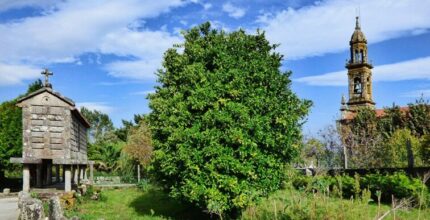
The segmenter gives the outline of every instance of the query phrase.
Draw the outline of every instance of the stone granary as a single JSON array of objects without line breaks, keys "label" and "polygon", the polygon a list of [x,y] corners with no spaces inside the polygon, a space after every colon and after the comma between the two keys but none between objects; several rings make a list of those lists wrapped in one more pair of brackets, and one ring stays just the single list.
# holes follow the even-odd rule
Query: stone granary
[{"label": "stone granary", "polygon": [[23,191],[29,192],[30,187],[43,187],[53,184],[52,170],[55,166],[55,183],[59,183],[64,182],[64,188],[66,192],[71,191],[73,183],[78,184],[81,179],[87,179],[86,171],[89,164],[92,180],[92,162],[87,160],[87,131],[90,127],[90,125],[76,107],[74,102],[58,93],[53,91],[52,86],[48,81],[48,77],[53,74],[46,70],[41,74],[45,75],[45,82],[44,87],[26,96],[19,99],[17,105],[22,108],[23,130],[23,145],[22,158],[10,158],[11,162],[23,164]]}]

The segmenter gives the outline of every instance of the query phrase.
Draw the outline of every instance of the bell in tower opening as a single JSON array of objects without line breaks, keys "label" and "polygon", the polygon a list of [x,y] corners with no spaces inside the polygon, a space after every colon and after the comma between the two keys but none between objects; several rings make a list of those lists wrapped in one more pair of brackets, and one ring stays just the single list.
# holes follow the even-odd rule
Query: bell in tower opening
[{"label": "bell in tower opening", "polygon": [[367,41],[365,36],[361,30],[360,22],[359,17],[356,17],[356,24],[355,29],[351,37],[350,43],[350,58],[345,66],[348,70],[348,90],[349,98],[347,104],[347,109],[350,111],[355,111],[360,108],[367,107],[374,108],[375,104],[372,97],[372,74],[371,69],[373,68],[372,64],[368,62],[367,49]]}]

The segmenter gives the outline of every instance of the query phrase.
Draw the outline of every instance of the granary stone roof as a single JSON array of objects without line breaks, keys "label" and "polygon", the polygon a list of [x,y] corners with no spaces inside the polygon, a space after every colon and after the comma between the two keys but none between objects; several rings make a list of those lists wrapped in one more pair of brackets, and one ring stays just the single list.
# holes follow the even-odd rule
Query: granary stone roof
[{"label": "granary stone roof", "polygon": [[90,124],[89,123],[76,107],[74,101],[64,96],[57,92],[56,92],[50,87],[45,86],[45,87],[42,88],[25,96],[20,98],[17,100],[17,104],[22,103],[22,102],[38,95],[42,93],[47,92],[55,96],[66,103],[71,107],[71,111],[81,122],[85,127],[90,128]]},{"label": "granary stone roof", "polygon": [[44,92],[47,92],[53,95],[62,100],[71,106],[75,107],[75,103],[70,99],[66,97],[61,95],[60,93],[53,91],[53,89],[49,87],[44,87],[40,89],[25,96],[18,99],[17,102],[18,103],[20,103],[35,96]]},{"label": "granary stone roof", "polygon": [[359,21],[359,17],[356,17],[356,25],[355,30],[352,35],[350,43],[367,43],[367,42],[366,38],[364,34],[361,30],[360,24]]}]

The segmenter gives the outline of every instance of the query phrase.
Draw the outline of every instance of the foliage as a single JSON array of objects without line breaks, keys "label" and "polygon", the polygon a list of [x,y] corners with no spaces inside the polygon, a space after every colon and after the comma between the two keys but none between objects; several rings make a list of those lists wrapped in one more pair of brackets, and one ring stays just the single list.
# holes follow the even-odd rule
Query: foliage
[{"label": "foliage", "polygon": [[[14,167],[9,161],[10,157],[20,157],[22,153],[22,112],[21,108],[17,107],[17,99],[12,99],[14,100],[6,101],[0,104],[0,178],[2,177],[4,170],[8,169],[12,169]],[[41,81],[37,80],[29,85],[26,93],[18,97],[22,97],[39,89],[43,86]]]},{"label": "foliage", "polygon": [[95,161],[95,165],[98,170],[110,172],[115,171],[118,166],[120,155],[121,157],[121,150],[124,144],[123,142],[118,142],[114,143],[110,142],[103,142],[102,144],[94,145],[91,146],[93,152],[98,152],[92,154],[91,159]]},{"label": "foliage", "polygon": [[408,128],[412,131],[419,137],[430,133],[430,104],[428,100],[426,101],[422,96],[421,98],[417,100],[414,104],[409,104],[409,109],[407,117],[408,124]]},{"label": "foliage", "polygon": [[342,162],[344,157],[343,152],[343,145],[335,127],[333,126],[328,126],[318,132],[320,139],[312,138],[306,139],[301,150],[301,159],[308,165],[312,165],[317,168],[328,167],[344,167]]},{"label": "foliage", "polygon": [[137,187],[141,190],[145,192],[151,189],[152,188],[152,184],[150,183],[148,179],[142,179],[137,185]]},{"label": "foliage", "polygon": [[[416,203],[421,199],[425,202],[423,203],[430,205],[430,197],[428,189],[419,178],[412,178],[401,172],[397,172],[392,174],[367,174],[363,176],[356,174],[352,177],[345,175],[328,176],[324,175],[312,177],[306,176],[297,176],[292,180],[292,184],[296,189],[323,193],[329,189],[333,191],[336,187],[336,190],[340,190],[341,197],[346,198],[352,198],[350,197],[358,198],[361,192],[366,189],[369,189],[372,197],[376,202],[377,198],[377,192],[381,191],[381,201],[387,203],[391,203],[392,201],[391,195],[394,195],[395,199],[413,198]],[[423,191],[424,197],[419,195]]]},{"label": "foliage", "polygon": [[313,164],[318,167],[322,165],[321,163],[325,161],[325,150],[322,142],[319,140],[315,138],[308,138],[303,144],[303,145],[300,158],[304,159],[305,164],[309,165]]},{"label": "foliage", "polygon": [[[422,183],[420,179],[407,177],[407,175],[401,172],[399,172],[392,174],[368,174],[363,177],[363,185],[367,188],[369,188],[374,194],[377,190],[382,192],[381,201],[389,203],[392,200],[391,195],[398,199],[411,197],[414,198],[415,202],[418,202],[420,198],[420,192],[424,188],[426,199],[425,203],[429,204],[430,201],[428,195],[428,190],[426,186]],[[376,195],[373,196],[376,198]]]},{"label": "foliage", "polygon": [[[412,135],[411,131],[408,129],[399,129],[394,132],[385,144],[385,154],[387,154],[389,159],[385,164],[389,167],[408,167],[408,161],[411,160],[415,162],[415,165],[419,166],[422,165],[420,148],[421,146],[420,140],[416,137]],[[411,149],[407,149],[409,145]]]},{"label": "foliage", "polygon": [[90,143],[100,142],[100,140],[106,137],[103,137],[114,131],[113,123],[112,122],[108,115],[97,110],[90,110],[84,107],[81,107],[80,111],[82,114],[87,120],[91,126],[89,133],[89,139]]},{"label": "foliage", "polygon": [[160,84],[156,89],[156,93],[149,95],[151,112],[149,119],[153,139],[154,151],[152,170],[155,178],[170,191],[172,196],[190,201],[219,215],[226,212],[241,209],[255,201],[258,197],[266,195],[279,187],[283,177],[283,165],[298,154],[301,126],[310,106],[310,101],[300,100],[291,90],[290,72],[280,73],[282,56],[274,52],[276,45],[270,45],[263,33],[258,32],[254,35],[248,35],[242,30],[230,33],[211,29],[209,23],[205,23],[184,33],[185,42],[179,53],[177,48],[170,49],[165,53],[163,65],[165,69],[158,71],[158,80]]},{"label": "foliage", "polygon": [[[254,219],[263,220],[284,219],[288,220],[293,219],[350,219],[354,220],[363,219],[377,219],[392,208],[387,204],[378,205],[369,201],[369,193],[366,188],[359,198],[354,198],[342,199],[335,196],[327,196],[328,194],[333,195],[334,191],[330,192],[317,192],[310,193],[306,191],[302,191],[293,189],[285,189],[274,193],[257,204],[257,205],[248,207],[242,214],[241,219],[246,220],[250,220]],[[393,219],[394,214],[397,219],[409,219],[414,220],[419,218],[421,211],[421,216],[430,216],[430,209],[419,210],[414,208],[410,209],[403,208],[395,212],[391,212],[383,219]]]},{"label": "foliage", "polygon": [[342,131],[344,135],[346,145],[348,149],[349,158],[348,163],[348,167],[358,167],[362,168],[377,167],[383,167],[386,159],[383,148],[382,150],[383,137],[378,128],[376,113],[372,108],[362,108],[357,111],[355,118],[351,121],[351,125],[347,127]]},{"label": "foliage", "polygon": [[430,163],[430,134],[429,134],[424,137],[423,138],[421,145],[420,152],[422,156],[423,164],[425,164],[429,165]]},{"label": "foliage", "polygon": [[95,161],[95,166],[99,171],[110,172],[117,171],[120,165],[125,165],[123,158],[121,158],[122,153],[122,149],[125,143],[120,140],[117,136],[112,122],[109,115],[96,110],[90,110],[82,106],[81,112],[88,121],[91,126],[89,133],[89,140],[87,153],[89,158],[90,159]]},{"label": "foliage", "polygon": [[128,154],[132,159],[136,161],[140,164],[144,166],[148,165],[150,161],[152,154],[152,144],[151,135],[147,124],[142,120],[136,128],[131,128],[128,135],[126,144],[124,148],[124,152]]},{"label": "foliage", "polygon": [[126,142],[130,131],[132,129],[138,127],[141,121],[144,120],[145,116],[146,115],[136,114],[135,113],[133,121],[122,120],[123,127],[122,125],[122,127],[115,130],[115,133],[118,138],[123,141]]}]

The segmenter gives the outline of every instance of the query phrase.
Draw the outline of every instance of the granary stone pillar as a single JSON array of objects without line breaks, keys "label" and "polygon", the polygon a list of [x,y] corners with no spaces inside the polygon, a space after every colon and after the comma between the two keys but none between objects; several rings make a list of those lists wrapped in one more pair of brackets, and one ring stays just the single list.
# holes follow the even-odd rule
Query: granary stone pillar
[{"label": "granary stone pillar", "polygon": [[75,184],[79,185],[79,165],[76,165],[74,172],[74,178]]},{"label": "granary stone pillar", "polygon": [[41,187],[42,185],[42,164],[37,164],[36,167],[36,185],[37,187]]},{"label": "granary stone pillar", "polygon": [[79,170],[80,172],[79,171],[80,176],[80,180],[83,180],[84,179],[84,175],[85,167],[81,165]]},{"label": "granary stone pillar", "polygon": [[63,168],[65,176],[64,180],[65,184],[64,183],[65,187],[65,192],[70,192],[72,188],[71,186],[72,186],[71,180],[72,176],[71,171],[71,166],[69,165],[63,165]]},{"label": "granary stone pillar", "polygon": [[47,165],[46,163],[46,183],[47,185],[51,185],[52,183],[52,165],[48,163]]},{"label": "granary stone pillar", "polygon": [[71,167],[71,182],[74,183],[76,182],[74,181],[76,181],[74,177],[75,175],[74,176],[75,170],[75,166],[74,165],[70,165]]},{"label": "granary stone pillar", "polygon": [[62,182],[66,181],[65,180],[65,165],[62,165]]},{"label": "granary stone pillar", "polygon": [[88,170],[88,166],[86,165],[85,164],[83,172],[84,178],[84,180],[88,180],[87,172]]},{"label": "granary stone pillar", "polygon": [[93,185],[94,181],[94,164],[92,163],[90,163],[90,181]]},{"label": "granary stone pillar", "polygon": [[55,165],[56,176],[55,180],[57,184],[58,183],[60,182],[60,167],[57,163],[57,165]]},{"label": "granary stone pillar", "polygon": [[30,169],[29,164],[24,164],[23,171],[23,191],[25,192],[29,192],[30,188]]}]

